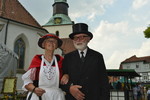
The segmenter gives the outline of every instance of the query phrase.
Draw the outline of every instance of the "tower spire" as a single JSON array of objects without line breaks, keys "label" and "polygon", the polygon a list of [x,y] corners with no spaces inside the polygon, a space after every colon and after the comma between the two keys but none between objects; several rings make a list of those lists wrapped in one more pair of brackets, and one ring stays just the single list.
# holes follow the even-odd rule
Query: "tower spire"
[{"label": "tower spire", "polygon": [[63,14],[68,15],[68,7],[69,7],[66,1],[67,0],[55,0],[55,3],[53,5],[53,15],[58,14]]},{"label": "tower spire", "polygon": [[69,17],[68,14],[68,10],[69,6],[67,2],[67,0],[54,0],[54,4],[52,5],[53,7],[53,15],[48,22],[44,25],[42,26],[56,25],[57,25],[72,24],[73,24],[73,23]]}]

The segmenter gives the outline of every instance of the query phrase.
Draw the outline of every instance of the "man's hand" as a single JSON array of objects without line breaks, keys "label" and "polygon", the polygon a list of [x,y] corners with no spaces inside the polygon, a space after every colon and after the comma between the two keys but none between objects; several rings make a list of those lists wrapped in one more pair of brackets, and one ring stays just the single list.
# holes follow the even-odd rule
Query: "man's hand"
[{"label": "man's hand", "polygon": [[82,93],[79,89],[83,87],[79,85],[73,85],[71,86],[70,87],[70,92],[72,95],[72,96],[78,100],[84,100],[85,98],[85,94]]},{"label": "man's hand", "polygon": [[38,96],[42,96],[44,92],[45,94],[46,91],[42,89],[37,87],[36,89],[35,87],[34,93]]}]

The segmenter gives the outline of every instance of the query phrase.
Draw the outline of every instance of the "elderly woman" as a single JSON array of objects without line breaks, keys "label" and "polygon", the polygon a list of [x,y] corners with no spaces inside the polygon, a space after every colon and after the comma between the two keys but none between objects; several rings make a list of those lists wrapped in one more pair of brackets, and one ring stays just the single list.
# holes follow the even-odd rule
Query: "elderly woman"
[{"label": "elderly woman", "polygon": [[45,50],[45,53],[41,55],[37,55],[33,58],[28,70],[22,77],[22,78],[24,82],[23,89],[27,91],[29,91],[27,98],[27,100],[65,100],[64,97],[64,92],[59,88],[59,84],[61,77],[62,79],[61,81],[63,85],[64,84],[65,84],[69,81],[66,79],[70,78],[66,75],[64,75],[63,78],[62,77],[62,72],[61,67],[62,69],[62,63],[63,57],[62,57],[59,55],[54,55],[54,53],[55,49],[56,49],[62,45],[62,40],[58,38],[55,34],[50,34],[50,33],[40,38],[38,42],[38,46]]}]

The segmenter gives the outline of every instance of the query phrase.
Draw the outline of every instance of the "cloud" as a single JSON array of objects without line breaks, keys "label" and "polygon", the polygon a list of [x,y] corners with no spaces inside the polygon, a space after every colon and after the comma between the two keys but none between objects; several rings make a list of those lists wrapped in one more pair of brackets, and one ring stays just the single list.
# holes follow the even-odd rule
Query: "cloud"
[{"label": "cloud", "polygon": [[137,10],[138,9],[142,7],[146,4],[147,4],[148,0],[134,0],[132,5],[133,9]]},{"label": "cloud", "polygon": [[138,56],[150,56],[150,40],[149,38],[146,42],[142,43],[141,48],[138,50],[137,55]]},{"label": "cloud", "polygon": [[[102,53],[103,55],[104,53],[104,57],[106,60],[106,65],[111,67],[113,66],[118,67],[118,66],[114,66],[116,65],[118,65],[118,61],[116,60],[115,61],[111,59],[119,59],[117,58],[120,57],[119,52],[120,51],[123,49],[124,49],[124,45],[127,45],[125,41],[124,43],[124,39],[123,41],[125,34],[126,36],[126,32],[128,28],[128,22],[124,22],[124,21],[116,23],[111,23],[107,21],[101,21],[101,22],[97,28],[95,30],[93,34],[94,34],[94,38],[93,39],[90,43],[89,46],[94,49]],[[110,65],[111,63],[111,66]]]},{"label": "cloud", "polygon": [[[128,23],[123,21],[122,22],[114,23],[110,23],[107,21],[101,21],[100,25],[96,28],[94,32],[93,31],[94,36],[93,41],[92,39],[91,44],[95,44],[91,46],[96,49],[101,50],[102,48],[104,49],[109,48],[107,49],[112,48],[113,48],[119,45],[120,45],[120,39],[124,39],[124,36],[122,35],[126,35],[126,34],[128,27]],[[99,48],[97,47],[101,46],[101,48]],[[119,35],[119,39],[118,37]]]},{"label": "cloud", "polygon": [[96,14],[94,11],[93,13],[91,13],[90,17],[89,15],[87,19],[90,20],[94,20],[94,18]]},{"label": "cloud", "polygon": [[132,19],[132,20],[136,22],[139,21],[140,21],[140,19],[138,15],[131,13],[129,15]]},{"label": "cloud", "polygon": [[120,65],[121,62],[130,57],[135,54],[132,54],[136,52],[136,50],[132,49],[134,50],[129,50],[125,49],[127,50],[118,51],[114,51],[113,54],[109,57],[110,58],[106,60],[106,65],[108,69],[119,69]]},{"label": "cloud", "polygon": [[115,0],[95,0],[94,2],[90,0],[81,0],[80,2],[74,1],[70,1],[72,0],[68,1],[69,7],[70,5],[69,12],[69,16],[70,16],[72,20],[77,20],[79,18],[84,17],[88,17],[86,18],[91,19],[93,18],[97,15],[102,15],[105,11],[105,6],[112,5]]},{"label": "cloud", "polygon": [[119,68],[121,62],[125,60],[125,59],[130,57],[134,55],[141,56],[149,55],[150,47],[150,40],[144,41],[143,44],[141,38],[143,39],[143,32],[144,27],[137,27],[133,28],[129,27],[129,22],[125,21],[121,21],[116,23],[111,23],[107,21],[101,21],[99,25],[95,30],[93,33],[94,35],[94,37],[90,42],[89,46],[94,49],[100,52],[104,55],[106,65],[108,69],[113,68]]},{"label": "cloud", "polygon": [[134,55],[136,55],[138,57],[150,56],[149,52],[150,50],[150,40],[147,40],[147,41],[143,43],[139,49],[135,49],[133,48],[127,49],[120,51],[114,51],[112,55],[111,55],[109,59],[106,60],[106,65],[108,69],[114,69],[115,67],[115,69],[120,67],[120,63],[126,59]]}]

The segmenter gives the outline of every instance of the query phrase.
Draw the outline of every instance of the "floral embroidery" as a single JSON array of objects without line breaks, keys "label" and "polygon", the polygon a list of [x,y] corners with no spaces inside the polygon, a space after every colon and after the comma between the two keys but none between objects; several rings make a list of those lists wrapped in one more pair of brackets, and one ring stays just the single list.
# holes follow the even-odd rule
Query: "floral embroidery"
[{"label": "floral embroidery", "polygon": [[51,66],[47,65],[49,66],[43,66],[44,71],[43,69],[45,75],[48,80],[51,80],[56,74],[56,67]]}]

